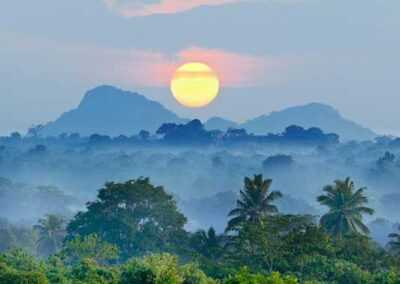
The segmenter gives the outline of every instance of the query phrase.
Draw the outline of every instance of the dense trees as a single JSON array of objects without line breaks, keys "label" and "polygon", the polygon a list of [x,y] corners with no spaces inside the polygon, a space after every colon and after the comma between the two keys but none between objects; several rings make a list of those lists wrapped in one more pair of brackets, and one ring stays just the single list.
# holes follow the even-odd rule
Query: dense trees
[{"label": "dense trees", "polygon": [[222,254],[223,250],[223,246],[225,241],[225,237],[217,234],[215,230],[211,227],[206,231],[202,230],[195,232],[191,238],[191,245],[195,251],[204,256],[208,258],[213,260],[217,259]]},{"label": "dense trees", "polygon": [[177,209],[176,204],[172,196],[166,193],[162,187],[153,186],[148,178],[140,178],[123,183],[107,183],[104,188],[99,191],[97,201],[88,203],[86,212],[79,212],[69,224],[67,228],[68,234],[66,239],[71,239],[77,236],[86,236],[92,234],[97,234],[101,239],[117,246],[124,260],[132,256],[142,255],[147,252],[166,251],[172,251],[176,248],[180,241],[179,239],[184,233],[183,227],[186,222],[186,218]]},{"label": "dense trees", "polygon": [[363,188],[356,190],[351,179],[339,180],[323,189],[325,193],[317,199],[329,209],[318,223],[315,217],[307,215],[289,215],[280,213],[275,203],[282,193],[270,190],[272,180],[264,179],[262,175],[256,175],[252,178],[246,177],[236,207],[231,212],[232,219],[227,223],[227,234],[219,234],[212,228],[189,233],[183,229],[186,219],[177,209],[174,199],[160,187],[153,186],[148,178],[141,178],[123,183],[108,183],[99,192],[96,201],[87,204],[87,210],[78,213],[67,226],[68,235],[62,244],[60,240],[64,229],[64,220],[58,216],[50,215],[43,217],[34,228],[38,235],[41,255],[49,258],[38,261],[21,250],[8,248],[7,252],[0,255],[0,283],[11,284],[175,284],[314,284],[318,283],[337,284],[400,284],[400,258],[398,254],[399,234],[391,234],[392,241],[388,244],[393,253],[389,253],[370,240],[364,227],[360,225],[363,213],[372,213]]},{"label": "dense trees", "polygon": [[78,236],[73,239],[66,242],[60,254],[64,261],[69,264],[74,263],[81,261],[85,259],[91,259],[97,263],[101,264],[108,263],[111,261],[116,260],[118,257],[119,252],[117,247],[102,240],[95,234],[89,235],[84,237]]},{"label": "dense trees", "polygon": [[321,225],[333,236],[337,238],[343,238],[343,236],[353,233],[360,233],[365,234],[369,233],[369,229],[362,221],[363,214],[373,215],[374,210],[366,206],[368,199],[364,194],[365,188],[361,188],[356,191],[354,183],[349,177],[344,180],[336,180],[334,185],[327,185],[323,190],[325,194],[318,197],[317,200],[324,206],[328,207],[329,211],[321,219]]},{"label": "dense trees", "polygon": [[[388,244],[391,251],[392,252],[396,255],[400,256],[400,233],[396,232],[395,233],[391,233],[389,236],[390,240],[389,244]],[[400,226],[399,229],[400,231]]]},{"label": "dense trees", "polygon": [[166,123],[160,126],[156,133],[162,137],[161,141],[180,145],[184,144],[189,145],[199,145],[224,143],[228,145],[246,143],[271,143],[307,145],[324,145],[337,144],[339,141],[339,136],[332,133],[325,134],[321,129],[314,127],[307,129],[294,125],[287,127],[283,133],[263,135],[255,135],[249,133],[244,129],[229,128],[225,133],[218,130],[206,131],[200,120],[196,119],[184,124]]}]

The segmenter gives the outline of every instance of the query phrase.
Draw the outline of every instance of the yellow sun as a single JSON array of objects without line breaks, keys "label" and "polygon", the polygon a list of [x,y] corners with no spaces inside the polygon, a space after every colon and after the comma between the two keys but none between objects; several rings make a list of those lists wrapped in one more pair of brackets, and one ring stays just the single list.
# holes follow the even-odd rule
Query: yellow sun
[{"label": "yellow sun", "polygon": [[183,65],[177,69],[171,81],[171,90],[173,95],[178,102],[184,106],[194,108],[204,107],[213,101],[218,95],[220,83],[216,73],[208,66],[206,64],[193,62],[194,63],[188,63]]}]

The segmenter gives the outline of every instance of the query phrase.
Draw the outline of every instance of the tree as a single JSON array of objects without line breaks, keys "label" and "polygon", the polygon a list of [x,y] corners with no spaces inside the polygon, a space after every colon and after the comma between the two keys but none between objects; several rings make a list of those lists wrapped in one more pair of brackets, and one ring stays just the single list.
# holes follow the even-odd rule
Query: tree
[{"label": "tree", "polygon": [[213,280],[209,278],[193,263],[189,263],[183,266],[179,266],[177,257],[169,254],[163,253],[165,254],[152,254],[140,259],[136,258],[129,261],[121,268],[121,278],[120,283],[123,284],[216,284]]},{"label": "tree", "polygon": [[141,130],[138,135],[141,140],[146,141],[150,138],[150,132],[145,130]]},{"label": "tree", "polygon": [[36,240],[35,235],[31,227],[27,227],[10,223],[7,220],[0,218],[0,252],[4,252],[9,250],[13,248],[22,248],[30,253],[34,253],[36,249]]},{"label": "tree", "polygon": [[83,237],[78,236],[70,241],[67,241],[61,253],[62,258],[68,263],[76,263],[85,259],[91,259],[97,263],[101,264],[106,263],[111,260],[114,260],[118,258],[118,250],[116,246],[112,245],[101,240],[98,236],[93,234]]},{"label": "tree", "polygon": [[365,188],[359,188],[357,191],[353,182],[347,177],[344,181],[340,180],[336,180],[333,185],[326,185],[323,190],[327,194],[317,197],[318,202],[322,205],[328,207],[329,211],[320,219],[321,226],[326,229],[326,231],[334,237],[339,239],[348,234],[352,233],[369,234],[369,229],[362,221],[363,214],[373,215],[374,210],[366,206],[368,199],[364,194]]},{"label": "tree", "polygon": [[248,267],[256,271],[272,272],[277,261],[281,258],[283,242],[279,234],[280,234],[279,227],[268,218],[262,222],[258,223],[247,222],[242,225],[241,226],[236,235],[232,236],[227,248],[232,262],[238,266],[246,265]]},{"label": "tree", "polygon": [[294,161],[291,155],[278,154],[278,155],[269,156],[268,158],[263,161],[262,165],[265,170],[272,170],[276,169],[280,170],[289,168],[293,165]]},{"label": "tree", "polygon": [[178,128],[178,125],[174,123],[163,123],[156,132],[156,134],[160,135],[164,135],[164,136],[168,135],[174,131]]},{"label": "tree", "polygon": [[396,157],[393,153],[386,151],[384,155],[378,159],[376,163],[378,171],[379,171],[382,173],[386,171],[390,171],[392,169],[396,167]]},{"label": "tree", "polygon": [[50,214],[45,217],[39,220],[37,225],[34,226],[34,230],[38,233],[37,248],[39,255],[40,255],[46,258],[55,253],[61,248],[62,242],[65,236],[65,219],[59,216]]},{"label": "tree", "polygon": [[389,259],[385,255],[386,253],[384,249],[378,245],[375,241],[364,235],[355,233],[355,234],[346,235],[344,238],[335,241],[336,257],[350,262],[355,264],[363,269],[372,271],[376,270],[385,269],[384,267],[388,267],[388,263]]},{"label": "tree", "polygon": [[97,263],[92,259],[84,259],[78,264],[73,266],[69,273],[69,278],[67,283],[86,284],[119,284],[118,277],[118,272],[112,267],[102,266]]},{"label": "tree", "polygon": [[279,272],[274,272],[269,275],[266,275],[258,273],[252,273],[246,268],[242,268],[237,272],[231,276],[222,283],[227,284],[297,284],[298,282],[296,278],[292,276],[282,276]]},{"label": "tree", "polygon": [[[288,271],[292,267],[287,267],[286,263],[295,261],[293,250],[301,251],[295,246],[303,246],[299,243],[292,244],[294,238],[302,232],[305,232],[312,223],[312,218],[307,215],[288,215],[278,214],[271,216],[263,217],[262,222],[257,223],[247,222],[242,225],[235,235],[231,236],[227,247],[231,260],[239,266],[245,265],[256,271],[262,271],[270,273],[279,267],[281,271]],[[311,245],[307,248],[303,249],[311,249]],[[299,240],[302,238],[296,238]]]},{"label": "tree", "polygon": [[148,178],[140,178],[136,180],[131,180],[124,183],[106,183],[105,187],[99,191],[97,201],[87,203],[87,210],[84,212],[79,212],[70,223],[67,228],[68,234],[67,239],[71,239],[79,235],[84,236],[92,234],[96,234],[103,240],[109,243],[117,246],[120,251],[122,259],[126,259],[130,257],[140,255],[149,252],[154,252],[162,250],[173,250],[185,235],[183,227],[186,222],[186,218],[177,209],[176,203],[171,195],[167,194],[162,187],[153,186]]},{"label": "tree", "polygon": [[214,228],[210,227],[208,231],[201,230],[197,232],[193,235],[191,240],[192,246],[197,252],[206,257],[214,260],[219,257],[222,253],[223,247],[223,236],[217,234]]},{"label": "tree", "polygon": [[210,132],[204,129],[204,127],[200,120],[195,119],[185,124],[179,124],[179,125],[172,123],[168,123],[164,124],[155,132],[159,135],[163,135],[163,140],[169,143],[180,144],[190,144],[199,145],[206,144],[212,142],[212,138]]},{"label": "tree", "polygon": [[299,274],[303,274],[306,265],[310,258],[317,256],[326,256],[330,258],[334,257],[335,250],[330,237],[321,227],[307,219],[307,216],[293,216],[287,219],[290,223],[291,230],[286,234],[280,237],[283,243],[282,248],[283,252],[279,262],[279,270]]},{"label": "tree", "polygon": [[262,175],[255,175],[253,179],[246,177],[244,180],[244,189],[240,191],[240,198],[237,202],[237,207],[230,212],[228,216],[233,217],[229,220],[226,231],[230,231],[235,230],[246,222],[259,223],[265,216],[277,213],[278,211],[277,207],[271,203],[283,195],[278,191],[269,191],[272,181],[271,179],[264,180]]},{"label": "tree", "polygon": [[[400,256],[400,233],[392,233],[387,236],[391,239],[388,244],[390,250],[394,255],[399,256]],[[400,231],[400,227],[399,225],[399,229]]]}]

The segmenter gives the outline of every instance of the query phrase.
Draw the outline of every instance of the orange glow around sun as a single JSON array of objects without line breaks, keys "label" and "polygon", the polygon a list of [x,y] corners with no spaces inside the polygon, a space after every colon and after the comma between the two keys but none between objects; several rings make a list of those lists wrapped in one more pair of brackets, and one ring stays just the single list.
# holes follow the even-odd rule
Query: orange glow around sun
[{"label": "orange glow around sun", "polygon": [[217,74],[207,65],[202,63],[194,62],[185,64],[178,68],[172,78],[171,83],[171,90],[174,97],[181,105],[192,108],[198,108],[206,106],[214,100],[218,95],[220,84]]}]

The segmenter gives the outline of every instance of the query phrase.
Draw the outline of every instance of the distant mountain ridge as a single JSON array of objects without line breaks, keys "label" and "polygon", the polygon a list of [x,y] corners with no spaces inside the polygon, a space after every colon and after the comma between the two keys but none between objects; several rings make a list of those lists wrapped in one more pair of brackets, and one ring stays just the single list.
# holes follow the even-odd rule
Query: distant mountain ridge
[{"label": "distant mountain ridge", "polygon": [[[136,134],[141,130],[146,130],[153,133],[164,123],[185,123],[189,120],[180,117],[157,102],[150,100],[139,94],[119,89],[115,87],[105,85],[92,89],[86,93],[78,107],[63,114],[56,120],[48,123],[39,131],[42,136],[55,136],[65,133],[69,134],[78,133],[83,136],[88,136],[95,133],[105,135],[114,136],[125,135],[130,136]],[[307,105],[291,107],[252,119],[241,124],[219,117],[211,118],[203,124],[207,130],[219,129],[224,130],[231,128],[244,128],[250,133],[258,134],[277,133],[283,132],[287,126],[296,125],[306,128],[317,127],[326,132],[332,132],[338,134],[342,141],[349,140],[369,140],[377,136],[374,132],[342,117],[337,110],[328,105],[317,103],[312,103]]]},{"label": "distant mountain ridge", "polygon": [[256,134],[275,133],[281,132],[289,125],[297,125],[307,128],[312,127],[316,127],[320,128],[326,132],[332,132],[338,134],[341,138],[341,140],[369,140],[374,138],[378,135],[371,130],[361,126],[354,122],[344,118],[341,115],[338,111],[329,105],[318,103],[312,103],[301,106],[290,107],[280,111],[273,112],[268,115],[263,115],[248,121],[240,125],[240,126],[248,131]]},{"label": "distant mountain ridge", "polygon": [[239,124],[233,121],[229,120],[219,117],[213,117],[209,119],[204,123],[204,125],[205,129],[210,130],[220,130],[225,131],[230,128],[238,128],[239,126]]},{"label": "distant mountain ridge", "polygon": [[126,91],[110,86],[105,85],[92,89],[86,93],[78,107],[61,115],[58,119],[45,125],[39,133],[46,136],[58,135],[64,133],[78,133],[84,136],[88,136],[95,133],[112,136],[127,135],[132,135],[136,134],[143,129],[153,132],[157,130],[160,125],[166,122],[177,123],[184,123],[186,120],[180,118],[174,113],[168,110],[158,102],[152,101],[141,95],[132,92]]}]

